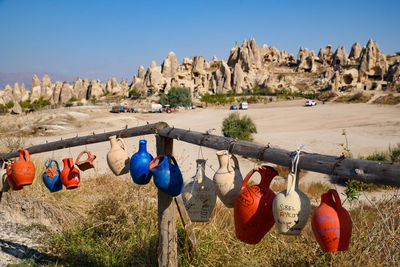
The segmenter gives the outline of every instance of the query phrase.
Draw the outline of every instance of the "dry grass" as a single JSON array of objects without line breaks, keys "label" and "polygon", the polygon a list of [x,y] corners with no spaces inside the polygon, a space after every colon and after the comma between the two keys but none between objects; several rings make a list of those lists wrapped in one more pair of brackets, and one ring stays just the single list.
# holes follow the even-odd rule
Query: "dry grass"
[{"label": "dry grass", "polygon": [[389,95],[381,96],[373,101],[374,104],[380,104],[395,105],[400,103],[400,96],[395,96],[392,94],[387,94]]},{"label": "dry grass", "polygon": [[356,93],[351,95],[343,95],[336,98],[335,102],[348,103],[365,103],[369,101],[373,96],[373,94],[365,94],[361,92]]},{"label": "dry grass", "polygon": [[[51,242],[46,244],[46,251],[58,261],[53,266],[156,266],[157,244],[157,192],[152,182],[145,186],[135,185],[128,176],[118,178],[110,174],[96,177],[83,179],[79,189],[50,194],[37,177],[33,186],[26,188],[21,192],[13,192],[7,195],[2,204],[3,208],[9,208],[16,214],[30,218],[37,224],[45,222],[45,216],[57,226],[49,238]],[[211,220],[206,223],[193,223],[198,243],[196,252],[191,251],[187,243],[182,225],[178,224],[179,266],[303,266],[307,265],[318,266],[350,266],[399,265],[400,245],[400,196],[397,192],[391,197],[379,202],[372,202],[367,206],[360,206],[352,209],[353,231],[352,240],[349,251],[336,253],[323,253],[315,240],[309,222],[300,236],[289,236],[279,235],[275,227],[256,245],[247,245],[236,239],[234,230],[233,211],[218,203],[215,208]],[[300,189],[312,197],[319,197],[322,192],[326,192],[327,188],[325,184],[316,183]],[[285,188],[273,188],[276,192]]]}]

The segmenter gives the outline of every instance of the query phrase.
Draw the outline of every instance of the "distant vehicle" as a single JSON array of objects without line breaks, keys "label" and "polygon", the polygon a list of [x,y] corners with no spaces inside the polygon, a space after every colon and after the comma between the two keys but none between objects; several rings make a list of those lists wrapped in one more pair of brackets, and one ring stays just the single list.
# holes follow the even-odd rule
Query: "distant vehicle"
[{"label": "distant vehicle", "polygon": [[243,110],[247,110],[248,108],[248,103],[246,102],[242,102],[241,104],[240,102],[239,109]]},{"label": "distant vehicle", "polygon": [[316,106],[317,104],[317,102],[313,100],[307,100],[305,104],[305,106]]},{"label": "distant vehicle", "polygon": [[128,113],[126,112],[134,113],[138,112],[138,109],[133,107],[125,106],[113,106],[111,110],[112,113]]},{"label": "distant vehicle", "polygon": [[232,105],[231,107],[230,105],[230,110],[238,110],[238,107],[236,105]]},{"label": "distant vehicle", "polygon": [[162,111],[163,106],[160,104],[151,104],[151,112],[154,113],[161,113]]}]

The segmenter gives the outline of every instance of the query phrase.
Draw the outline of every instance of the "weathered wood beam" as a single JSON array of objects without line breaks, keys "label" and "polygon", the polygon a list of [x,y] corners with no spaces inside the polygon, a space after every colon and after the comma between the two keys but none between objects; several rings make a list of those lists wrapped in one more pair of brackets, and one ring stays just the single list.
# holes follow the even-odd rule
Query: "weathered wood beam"
[{"label": "weathered wood beam", "polygon": [[[89,135],[80,137],[76,137],[65,139],[59,141],[49,142],[45,144],[36,145],[31,147],[27,148],[30,154],[33,154],[51,151],[90,144],[101,142],[108,141],[110,136],[119,135],[122,137],[131,137],[151,134],[155,134],[164,127],[168,126],[168,124],[164,122],[160,122],[156,123],[150,124],[135,127],[122,129],[120,130],[103,133]],[[15,151],[10,153],[0,154],[0,160],[4,160],[12,158],[18,157],[18,152]]]},{"label": "weathered wood beam", "polygon": [[[314,153],[308,153],[302,152],[299,162],[298,168],[306,170],[330,175],[341,178],[352,178],[359,181],[400,187],[400,163],[383,162],[345,158],[342,156],[333,156]],[[284,166],[290,167],[295,153],[292,151],[255,144],[250,142],[237,140],[230,138],[193,131],[170,127],[165,127],[158,133],[162,136],[175,139],[189,143],[219,150],[228,150],[234,154],[256,159]]]}]

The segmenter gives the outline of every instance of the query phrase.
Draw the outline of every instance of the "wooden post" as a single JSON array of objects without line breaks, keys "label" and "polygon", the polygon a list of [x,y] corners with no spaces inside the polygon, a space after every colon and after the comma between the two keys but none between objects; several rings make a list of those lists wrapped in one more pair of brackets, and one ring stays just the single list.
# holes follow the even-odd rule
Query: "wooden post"
[{"label": "wooden post", "polygon": [[[174,267],[178,265],[177,252],[177,240],[176,217],[175,207],[174,202],[172,197],[166,194],[159,190],[158,193],[158,230],[159,234],[158,255],[158,265],[161,267],[170,266]],[[173,148],[173,139],[162,137],[158,135],[156,136],[157,148],[157,155],[163,155],[172,154]]]}]

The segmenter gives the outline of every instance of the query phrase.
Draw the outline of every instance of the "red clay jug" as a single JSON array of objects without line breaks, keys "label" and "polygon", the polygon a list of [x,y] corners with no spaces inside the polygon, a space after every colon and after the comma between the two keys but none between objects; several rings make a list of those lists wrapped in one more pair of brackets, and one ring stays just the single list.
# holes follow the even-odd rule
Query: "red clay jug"
[{"label": "red clay jug", "polygon": [[34,165],[29,159],[29,152],[26,150],[20,149],[22,150],[18,150],[19,154],[19,159],[13,164],[12,169],[12,173],[17,186],[20,186],[31,185],[34,179],[35,175],[35,169]]},{"label": "red clay jug", "polygon": [[[276,170],[268,166],[262,166],[262,167],[251,170],[247,175],[241,186],[241,190],[235,202],[234,209],[234,217],[236,237],[243,242],[250,244],[258,244],[267,232],[271,229],[274,224],[274,220],[272,208],[273,199],[275,198],[275,194],[269,187],[272,180],[278,174]],[[260,184],[246,187],[250,178],[255,172],[259,172],[261,176]]]},{"label": "red clay jug", "polygon": [[352,222],[349,213],[342,206],[340,198],[336,190],[332,189],[326,193],[322,194],[320,206],[314,210],[311,222],[313,232],[321,248],[325,252],[345,251],[348,250],[352,231]]},{"label": "red clay jug", "polygon": [[80,180],[80,175],[79,170],[74,167],[74,163],[72,158],[65,158],[64,160],[63,158],[64,167],[63,171],[61,173],[60,177],[62,182],[67,189],[73,189],[78,187]]},{"label": "red clay jug", "polygon": [[23,189],[23,187],[22,186],[18,186],[14,179],[13,174],[12,168],[13,164],[9,164],[6,169],[7,175],[7,180],[10,185],[12,189],[12,190],[17,191]]},{"label": "red clay jug", "polygon": [[[75,163],[81,171],[85,171],[89,169],[94,168],[93,162],[96,158],[96,156],[91,154],[91,152],[87,150],[83,150],[78,156],[75,161]],[[87,159],[85,160],[81,160],[81,157],[85,154],[87,155]]]}]

